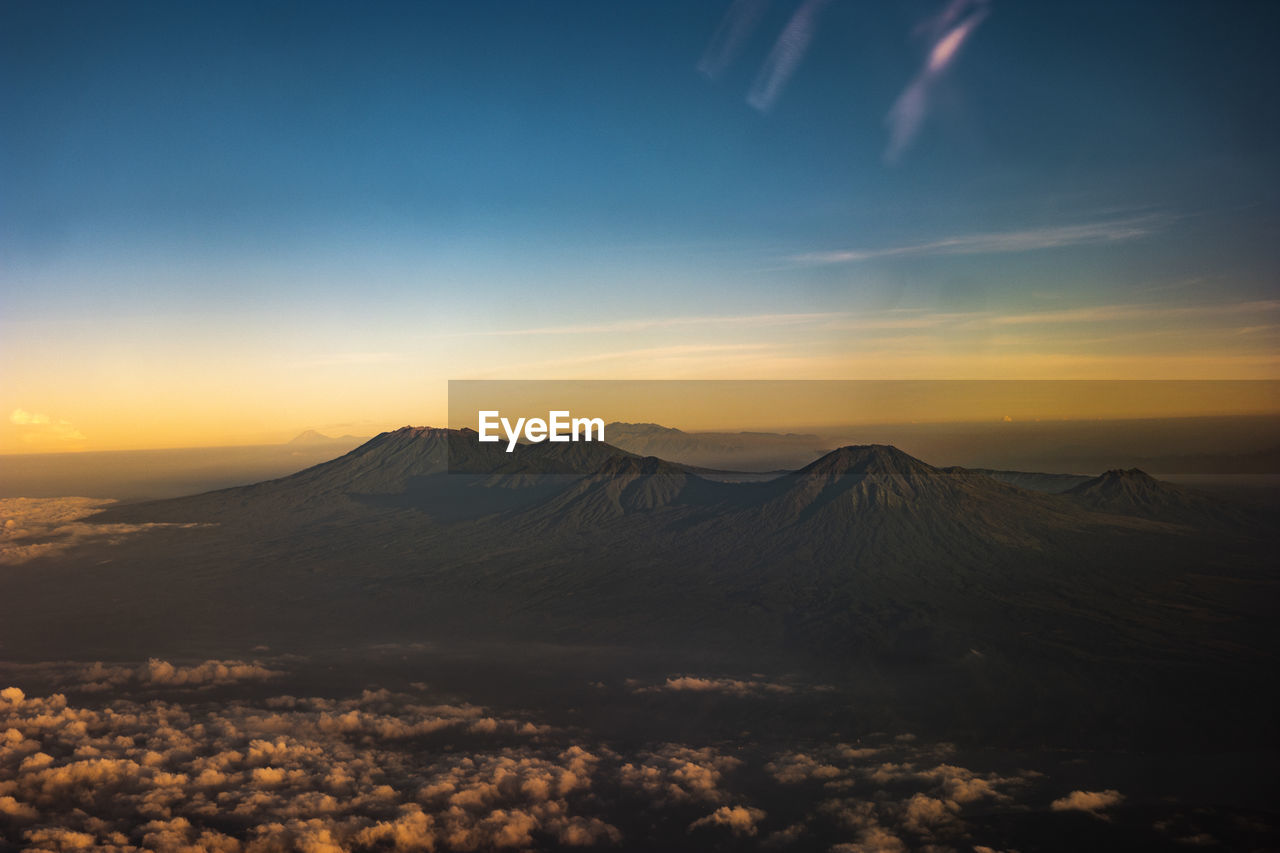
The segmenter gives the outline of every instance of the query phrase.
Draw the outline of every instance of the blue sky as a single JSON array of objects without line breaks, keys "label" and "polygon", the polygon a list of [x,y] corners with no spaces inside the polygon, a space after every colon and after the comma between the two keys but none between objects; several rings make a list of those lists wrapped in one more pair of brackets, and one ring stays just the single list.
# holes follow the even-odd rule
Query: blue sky
[{"label": "blue sky", "polygon": [[[1074,359],[1076,373],[1180,371],[1173,309],[1212,308],[1217,338],[1192,341],[1207,374],[1275,376],[1280,166],[1275,3],[1067,3],[744,0],[737,2],[202,3],[0,3],[0,326],[9,408],[71,408],[88,393],[82,364],[96,351],[125,412],[181,383],[148,384],[156,360],[199,377],[242,355],[244,365],[347,364],[440,380],[470,372],[619,371],[618,355],[682,346],[727,354],[766,344],[780,347],[767,362],[625,360],[630,373],[858,375],[873,361],[879,374],[936,373],[945,358],[978,358],[963,372],[982,377],[1005,358]],[[995,317],[1119,310],[1148,337],[1118,339],[1114,326],[1060,328],[1039,348],[947,327],[926,338],[868,349],[867,327],[903,316],[978,316]],[[922,121],[894,147],[895,107],[915,91]],[[307,425],[340,417],[310,406],[262,422]],[[956,49],[934,74],[922,71],[949,34]],[[818,330],[760,318],[821,315]],[[746,34],[728,50],[716,30],[728,21]],[[794,59],[793,73],[770,78],[771,55]],[[316,383],[369,382],[360,374],[332,374]],[[569,335],[493,335],[570,327]],[[276,398],[283,378],[243,406]],[[377,411],[397,411],[393,382]]]}]

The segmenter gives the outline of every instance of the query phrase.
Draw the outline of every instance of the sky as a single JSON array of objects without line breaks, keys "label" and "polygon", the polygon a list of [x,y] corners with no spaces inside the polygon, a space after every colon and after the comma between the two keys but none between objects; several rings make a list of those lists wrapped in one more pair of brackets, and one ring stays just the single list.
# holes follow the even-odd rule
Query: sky
[{"label": "sky", "polygon": [[449,379],[1280,379],[1280,120],[1274,40],[1280,9],[1274,2],[848,2],[844,0],[720,0],[668,2],[267,3],[0,2],[0,437],[0,453],[280,442],[307,428],[361,435],[404,424],[444,423]]}]

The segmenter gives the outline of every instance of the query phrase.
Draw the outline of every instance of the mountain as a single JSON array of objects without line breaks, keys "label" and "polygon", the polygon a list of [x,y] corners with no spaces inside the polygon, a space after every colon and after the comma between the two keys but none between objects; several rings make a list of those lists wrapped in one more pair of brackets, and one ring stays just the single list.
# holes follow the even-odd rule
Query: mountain
[{"label": "mountain", "polygon": [[[439,503],[446,516],[452,514],[451,502],[463,488],[518,490],[541,484],[546,477],[576,477],[597,470],[606,460],[626,453],[603,443],[585,443],[520,445],[515,453],[506,453],[503,443],[480,443],[475,431],[408,426],[378,435],[344,455],[283,478],[176,499],[113,507],[99,516],[101,521],[220,521],[243,516],[278,524],[284,516],[301,513],[309,517],[331,517],[371,503],[357,500],[363,496],[402,496],[402,500],[374,502],[384,506],[408,507]],[[509,508],[509,503],[498,497],[491,511]],[[423,480],[434,480],[424,489]]]},{"label": "mountain", "polygon": [[566,530],[588,528],[630,516],[683,507],[706,507],[745,487],[703,478],[688,468],[651,456],[619,455],[608,460],[600,468],[575,482],[551,500],[527,513],[519,522],[527,528]]},{"label": "mountain", "polygon": [[816,435],[806,434],[754,432],[689,432],[652,423],[613,422],[605,426],[605,435],[609,443],[640,456],[655,456],[674,462],[707,468],[725,468],[740,471],[766,471],[795,468],[808,463],[829,450],[830,446]]},{"label": "mountain", "polygon": [[[284,478],[178,499],[111,508],[93,520],[117,522],[217,522],[208,528],[155,530],[112,553],[118,572],[82,571],[73,583],[85,607],[171,585],[175,565],[212,636],[233,629],[266,638],[317,631],[336,642],[457,637],[604,643],[637,642],[794,652],[834,660],[865,656],[902,661],[959,660],[974,647],[1019,658],[1034,643],[1041,653],[1074,660],[1109,654],[1117,642],[1158,655],[1218,653],[1193,642],[1178,614],[1199,609],[1223,564],[1257,568],[1270,540],[1255,528],[1227,527],[1217,507],[1134,472],[1112,472],[1059,495],[1033,492],[963,468],[938,468],[888,445],[845,446],[767,482],[730,482],[658,457],[636,455],[600,442],[506,446],[479,442],[474,431],[407,427],[377,436],[347,454]],[[121,636],[144,627],[111,622]]]},{"label": "mountain", "polygon": [[346,444],[353,447],[367,440],[356,435],[326,435],[322,433],[318,433],[313,429],[308,429],[285,442],[292,447],[307,447],[326,446],[326,444]]},{"label": "mountain", "polygon": [[803,468],[761,487],[766,496],[751,513],[753,529],[773,531],[782,546],[847,563],[940,565],[956,561],[961,553],[981,553],[1004,548],[1040,548],[1047,542],[1091,525],[1077,508],[1057,498],[1021,489],[964,468],[936,468],[890,445],[844,446]]},{"label": "mountain", "polygon": [[1208,519],[1219,520],[1231,510],[1207,495],[1158,480],[1140,469],[1113,469],[1066,490],[1062,495],[1077,504],[1094,511],[1130,516],[1167,520],[1202,521]]},{"label": "mountain", "polygon": [[1033,491],[1051,494],[1059,494],[1090,479],[1088,475],[1042,473],[988,469],[969,469],[998,481]]}]

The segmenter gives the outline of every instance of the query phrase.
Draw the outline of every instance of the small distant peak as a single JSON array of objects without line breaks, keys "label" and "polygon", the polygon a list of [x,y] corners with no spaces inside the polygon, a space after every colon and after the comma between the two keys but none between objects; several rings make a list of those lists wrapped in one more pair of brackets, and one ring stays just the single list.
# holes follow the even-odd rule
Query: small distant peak
[{"label": "small distant peak", "polygon": [[687,473],[678,466],[654,456],[643,457],[627,455],[618,455],[610,458],[600,467],[597,473],[603,477],[632,476],[638,475],[643,476],[659,474],[682,474]]},{"label": "small distant peak", "polygon": [[429,426],[410,426],[402,427],[387,433],[391,435],[408,436],[417,436],[453,432],[446,428],[442,428]]},{"label": "small distant peak", "polygon": [[1111,469],[1100,475],[1100,479],[1107,480],[1119,480],[1148,481],[1155,482],[1156,479],[1139,468],[1133,468],[1129,469]]},{"label": "small distant peak", "polygon": [[801,474],[821,475],[872,474],[891,474],[898,475],[924,472],[934,470],[925,463],[891,445],[851,445],[841,447],[825,455],[801,470]]},{"label": "small distant peak", "polygon": [[324,434],[314,429],[308,429],[289,441],[286,445],[293,446],[325,446],[343,444],[354,444],[365,440],[360,437],[350,435],[332,436]]},{"label": "small distant peak", "polygon": [[307,429],[287,443],[291,445],[319,443],[322,442],[328,442],[333,439],[313,429]]}]

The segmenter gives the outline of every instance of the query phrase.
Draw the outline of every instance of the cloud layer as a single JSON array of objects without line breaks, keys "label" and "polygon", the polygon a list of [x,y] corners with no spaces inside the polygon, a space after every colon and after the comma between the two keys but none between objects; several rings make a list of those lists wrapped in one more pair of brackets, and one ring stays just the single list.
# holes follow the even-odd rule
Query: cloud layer
[{"label": "cloud layer", "polygon": [[[1031,770],[995,772],[961,765],[954,747],[901,735],[874,735],[861,742],[814,743],[780,752],[747,739],[709,744],[671,742],[625,748],[597,741],[583,730],[552,727],[525,713],[499,713],[460,700],[437,701],[419,684],[408,694],[373,688],[339,698],[263,693],[290,673],[243,661],[207,661],[182,666],[156,659],[132,666],[86,665],[51,669],[77,693],[31,696],[15,686],[0,691],[0,840],[32,850],[81,850],[255,853],[274,851],[447,851],[686,846],[853,851],[997,849],[986,836],[990,814],[1037,815],[1057,822],[1085,812],[1106,832],[1126,800],[1117,789],[1070,790]],[[201,688],[233,685],[262,698],[217,702]],[[1205,833],[1176,818],[1161,832],[1191,839]],[[747,693],[712,691],[725,702],[738,703]],[[676,701],[665,689],[644,701]]]},{"label": "cloud layer", "polygon": [[131,534],[162,527],[197,527],[202,525],[192,523],[184,524],[147,523],[143,524],[98,524],[81,521],[114,502],[82,497],[59,498],[0,498],[0,565],[18,565],[40,557],[56,556],[74,547],[89,543],[114,544]]}]

